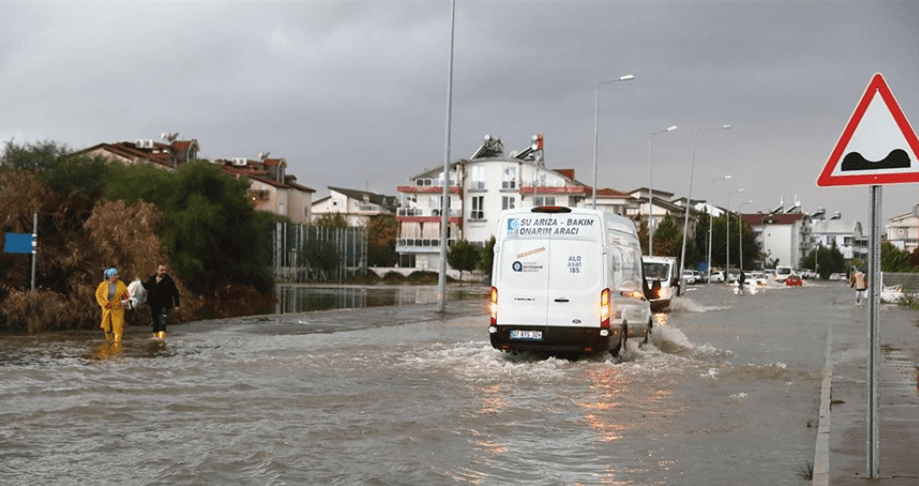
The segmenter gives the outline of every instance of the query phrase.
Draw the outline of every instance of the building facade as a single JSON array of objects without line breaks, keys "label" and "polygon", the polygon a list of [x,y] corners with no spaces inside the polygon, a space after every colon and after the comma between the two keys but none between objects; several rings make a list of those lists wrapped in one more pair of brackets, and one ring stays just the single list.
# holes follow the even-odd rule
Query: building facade
[{"label": "building facade", "polygon": [[415,268],[437,270],[440,264],[440,240],[444,184],[448,186],[447,215],[448,226],[446,233],[448,246],[461,239],[482,247],[496,234],[498,215],[503,210],[547,205],[578,206],[592,193],[591,188],[576,181],[574,171],[569,169],[554,170],[546,168],[542,161],[541,139],[524,151],[504,157],[500,140],[486,138],[486,143],[471,158],[450,163],[446,175],[442,169],[427,170],[410,178],[410,184],[396,188],[401,199],[396,218],[400,228],[395,250],[402,256],[412,256]]},{"label": "building facade", "polygon": [[219,166],[223,172],[236,178],[245,177],[249,180],[249,190],[247,195],[255,209],[270,212],[287,218],[292,222],[298,224],[308,224],[311,219],[312,195],[315,191],[308,187],[297,184],[295,175],[285,173],[287,165],[285,158],[264,158],[258,161],[254,161],[243,158],[217,159],[212,162]]},{"label": "building facade", "polygon": [[886,235],[889,242],[898,248],[910,252],[914,251],[919,245],[919,218],[917,216],[918,205],[913,212],[903,214],[895,216],[889,219],[886,225]]},{"label": "building facade", "polygon": [[312,205],[312,214],[311,218],[313,223],[323,216],[330,214],[339,214],[343,216],[350,227],[365,226],[372,218],[381,214],[395,215],[399,203],[397,197],[380,195],[365,191],[348,189],[329,186],[330,196],[316,200]]}]

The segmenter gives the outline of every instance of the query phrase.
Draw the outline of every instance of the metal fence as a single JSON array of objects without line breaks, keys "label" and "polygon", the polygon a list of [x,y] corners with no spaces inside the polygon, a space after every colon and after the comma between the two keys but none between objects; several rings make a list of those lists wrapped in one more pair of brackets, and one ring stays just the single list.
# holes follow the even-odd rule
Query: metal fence
[{"label": "metal fence", "polygon": [[367,234],[363,228],[352,228],[334,229],[287,223],[277,223],[272,236],[273,246],[273,266],[274,276],[277,281],[292,282],[341,282],[358,275],[367,273]]}]

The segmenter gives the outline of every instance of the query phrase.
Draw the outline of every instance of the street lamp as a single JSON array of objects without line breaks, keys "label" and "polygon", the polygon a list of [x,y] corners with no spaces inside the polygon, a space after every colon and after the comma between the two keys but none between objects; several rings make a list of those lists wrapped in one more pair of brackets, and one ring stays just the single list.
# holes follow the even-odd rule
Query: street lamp
[{"label": "street lamp", "polygon": [[713,220],[714,206],[715,190],[714,186],[716,182],[731,179],[731,175],[726,175],[726,176],[712,180],[712,199],[709,204],[709,212],[710,226],[709,230],[708,253],[708,285],[711,285],[712,252]]},{"label": "street lamp", "polygon": [[688,216],[692,198],[692,187],[694,172],[694,165],[696,150],[696,144],[699,132],[700,130],[730,129],[731,125],[725,124],[720,127],[704,129],[695,129],[693,148],[691,163],[691,170],[689,182],[689,188],[684,215],[683,237],[682,244],[680,264],[681,272],[680,271],[681,288],[684,288],[683,283],[683,269],[685,269],[685,263],[686,243],[688,228]]},{"label": "street lamp", "polygon": [[730,247],[729,243],[730,239],[729,237],[730,229],[730,198],[731,194],[737,193],[741,193],[745,190],[742,188],[728,193],[727,197],[726,218],[726,259],[725,280],[725,284],[727,284],[729,279],[730,261]]},{"label": "street lamp", "polygon": [[593,209],[596,209],[597,177],[598,144],[598,132],[599,110],[599,101],[600,85],[623,81],[628,81],[634,79],[634,75],[628,74],[617,78],[599,82],[596,87],[595,106],[594,146],[593,155]]},{"label": "street lamp", "polygon": [[649,256],[653,256],[653,228],[652,221],[653,199],[653,189],[652,166],[652,157],[651,142],[654,135],[660,134],[673,131],[677,129],[677,125],[672,125],[664,130],[653,133],[649,135],[649,185],[648,190],[649,194],[648,209],[649,220],[648,223],[649,255]]},{"label": "street lamp", "polygon": [[750,201],[744,202],[739,205],[739,240],[740,258],[739,263],[739,267],[742,271],[743,267],[743,258],[742,237],[743,229],[742,210],[743,206],[753,203],[752,198]]}]

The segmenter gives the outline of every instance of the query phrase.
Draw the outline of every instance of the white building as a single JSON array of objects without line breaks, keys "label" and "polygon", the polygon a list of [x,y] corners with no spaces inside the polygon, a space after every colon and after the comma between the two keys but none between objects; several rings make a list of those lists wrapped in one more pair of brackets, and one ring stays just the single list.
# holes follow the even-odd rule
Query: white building
[{"label": "white building", "polygon": [[854,258],[868,259],[867,237],[863,235],[861,223],[857,222],[835,219],[827,220],[817,219],[812,221],[812,234],[813,248],[820,246],[828,248],[836,247],[847,261]]},{"label": "white building", "polygon": [[887,240],[899,249],[911,252],[915,250],[919,244],[919,218],[917,216],[918,205],[912,212],[903,214],[890,218],[886,226],[886,230]]},{"label": "white building", "polygon": [[380,195],[369,192],[329,186],[330,195],[312,202],[312,224],[324,215],[337,213],[343,215],[349,227],[357,227],[366,225],[372,218],[381,214],[395,215],[398,204],[397,197]]},{"label": "white building", "polygon": [[786,213],[776,214],[759,213],[757,214],[741,214],[743,222],[751,227],[762,246],[767,262],[777,261],[777,265],[788,265],[795,269],[800,269],[801,262],[806,255],[813,247],[810,217],[802,213]]},{"label": "white building", "polygon": [[403,264],[422,269],[437,270],[439,266],[442,195],[445,182],[449,189],[447,239],[449,244],[461,239],[483,247],[497,232],[497,218],[501,210],[506,209],[547,205],[576,206],[591,195],[591,188],[576,181],[573,170],[552,170],[543,166],[541,138],[528,149],[505,158],[501,141],[486,136],[486,143],[470,158],[451,163],[446,176],[441,168],[424,171],[412,177],[408,186],[398,186],[401,202],[396,218],[400,226],[395,250],[403,257]]}]

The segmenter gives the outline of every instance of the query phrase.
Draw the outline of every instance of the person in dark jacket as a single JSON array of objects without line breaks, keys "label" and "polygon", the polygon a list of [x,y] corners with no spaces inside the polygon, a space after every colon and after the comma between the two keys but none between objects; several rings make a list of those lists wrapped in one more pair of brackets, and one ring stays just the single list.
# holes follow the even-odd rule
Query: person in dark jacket
[{"label": "person in dark jacket", "polygon": [[180,303],[179,293],[174,281],[166,272],[166,266],[161,264],[157,268],[156,273],[141,283],[148,293],[147,302],[151,317],[151,326],[154,338],[165,339],[166,333],[166,324],[172,310],[179,307]]}]

